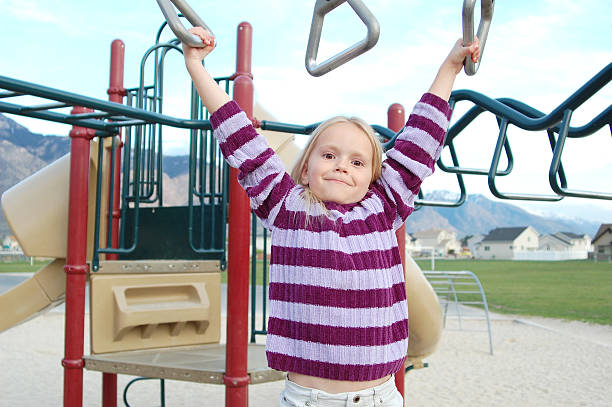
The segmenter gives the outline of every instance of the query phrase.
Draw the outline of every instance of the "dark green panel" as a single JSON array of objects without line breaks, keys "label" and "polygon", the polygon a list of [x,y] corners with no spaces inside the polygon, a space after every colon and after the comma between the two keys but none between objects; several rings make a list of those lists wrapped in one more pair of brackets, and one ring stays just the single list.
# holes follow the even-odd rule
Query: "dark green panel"
[{"label": "dark green panel", "polygon": [[[166,207],[140,208],[138,232],[138,244],[134,251],[120,256],[122,260],[157,259],[223,259],[223,229],[226,223],[222,221],[222,208],[218,206],[213,209],[207,204],[203,207],[204,213],[204,243],[200,245],[201,238],[200,234],[201,208],[197,206],[193,208],[194,222],[194,247],[201,249],[211,249],[218,252],[206,253],[199,253],[193,250],[189,242],[189,231],[188,227],[189,207]],[[132,227],[135,212],[133,208],[123,212],[127,227],[125,232],[126,240],[126,246],[131,246],[135,232]],[[212,228],[212,213],[214,209],[214,219],[216,219],[213,232]]]}]

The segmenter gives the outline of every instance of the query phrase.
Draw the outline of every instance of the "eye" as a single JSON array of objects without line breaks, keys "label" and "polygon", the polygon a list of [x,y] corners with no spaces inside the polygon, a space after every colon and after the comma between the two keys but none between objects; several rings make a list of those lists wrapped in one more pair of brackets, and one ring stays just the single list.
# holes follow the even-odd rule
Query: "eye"
[{"label": "eye", "polygon": [[363,162],[360,160],[353,160],[352,163],[355,166],[360,167],[365,166],[364,162]]},{"label": "eye", "polygon": [[322,155],[324,159],[333,159],[335,157],[334,154],[327,152],[328,153],[323,153],[323,155]]}]

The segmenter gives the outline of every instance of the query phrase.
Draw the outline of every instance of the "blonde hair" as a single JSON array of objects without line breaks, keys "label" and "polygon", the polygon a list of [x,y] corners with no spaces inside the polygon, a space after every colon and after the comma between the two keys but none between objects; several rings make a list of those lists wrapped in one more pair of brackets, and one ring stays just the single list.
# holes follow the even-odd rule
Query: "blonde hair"
[{"label": "blonde hair", "polygon": [[373,154],[372,159],[372,175],[370,183],[374,182],[380,177],[382,170],[382,158],[383,148],[372,127],[363,120],[357,117],[335,116],[321,123],[317,127],[312,133],[304,149],[298,158],[290,174],[295,183],[304,187],[304,196],[307,202],[311,203],[320,202],[320,201],[307,186],[302,183],[302,172],[306,165],[316,143],[323,132],[330,127],[337,124],[351,124],[355,126],[365,134],[368,138],[372,147]]}]

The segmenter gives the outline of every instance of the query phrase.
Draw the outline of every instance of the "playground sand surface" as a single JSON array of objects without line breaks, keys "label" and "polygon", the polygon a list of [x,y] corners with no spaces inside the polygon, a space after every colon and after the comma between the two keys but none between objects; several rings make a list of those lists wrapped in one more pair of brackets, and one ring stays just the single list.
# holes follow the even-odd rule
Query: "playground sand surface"
[{"label": "playground sand surface", "polygon": [[[489,355],[489,339],[484,320],[463,321],[462,330],[458,330],[455,322],[450,319],[437,352],[426,359],[430,367],[409,372],[405,379],[408,406],[612,406],[612,327],[539,318],[494,316],[492,324],[494,355]],[[63,353],[63,341],[64,313],[52,311],[0,334],[0,406],[62,406],[63,372],[60,363]],[[224,406],[224,386],[166,381],[166,406]],[[130,388],[129,401],[132,406],[159,406],[159,381],[143,381]],[[249,406],[276,406],[283,381],[249,386]],[[84,371],[84,406],[101,406],[101,373]],[[134,377],[118,376],[119,392]],[[123,406],[120,394],[118,404]]]}]

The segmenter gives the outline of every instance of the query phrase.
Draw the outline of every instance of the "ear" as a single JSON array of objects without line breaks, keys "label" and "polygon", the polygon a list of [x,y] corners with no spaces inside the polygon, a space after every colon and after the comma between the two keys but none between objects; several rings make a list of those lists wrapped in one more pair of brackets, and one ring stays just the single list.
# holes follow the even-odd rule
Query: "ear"
[{"label": "ear", "polygon": [[303,185],[308,186],[309,184],[309,179],[308,172],[307,163],[305,163],[302,169],[300,177],[301,183]]}]

